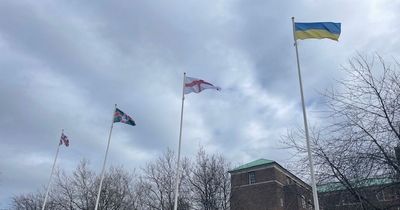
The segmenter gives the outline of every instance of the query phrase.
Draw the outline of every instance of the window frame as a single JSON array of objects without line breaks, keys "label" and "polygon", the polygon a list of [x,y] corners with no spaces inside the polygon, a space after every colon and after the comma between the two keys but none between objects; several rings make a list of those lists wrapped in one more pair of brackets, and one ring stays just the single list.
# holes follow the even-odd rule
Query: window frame
[{"label": "window frame", "polygon": [[255,184],[256,182],[256,178],[255,171],[251,171],[249,172],[248,173],[248,184]]}]

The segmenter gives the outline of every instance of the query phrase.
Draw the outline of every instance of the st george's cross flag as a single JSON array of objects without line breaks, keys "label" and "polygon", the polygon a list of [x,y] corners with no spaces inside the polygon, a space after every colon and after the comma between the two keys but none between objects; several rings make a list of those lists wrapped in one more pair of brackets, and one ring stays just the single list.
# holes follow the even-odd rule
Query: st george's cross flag
[{"label": "st george's cross flag", "polygon": [[219,87],[215,86],[212,84],[203,80],[195,78],[189,77],[185,77],[184,94],[188,94],[194,92],[194,93],[198,93],[206,89],[214,89],[219,91],[222,89]]},{"label": "st george's cross flag", "polygon": [[59,146],[60,145],[64,144],[67,148],[69,145],[69,140],[67,136],[63,133],[62,134],[60,140]]},{"label": "st george's cross flag", "polygon": [[116,123],[114,122],[119,122],[134,126],[136,125],[135,121],[128,115],[121,111],[120,109],[116,108],[114,115],[114,121],[112,122]]}]

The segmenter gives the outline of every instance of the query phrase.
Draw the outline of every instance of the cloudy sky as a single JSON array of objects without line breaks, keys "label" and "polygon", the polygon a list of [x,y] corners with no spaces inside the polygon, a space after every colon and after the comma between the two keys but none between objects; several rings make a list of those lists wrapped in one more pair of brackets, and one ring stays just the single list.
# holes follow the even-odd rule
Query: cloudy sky
[{"label": "cloudy sky", "polygon": [[69,148],[61,147],[57,166],[70,172],[84,158],[89,160],[93,169],[100,172],[106,145],[114,103],[136,120],[137,127],[121,124],[115,124],[107,165],[124,165],[127,169],[140,168],[169,148],[177,150],[183,71],[193,77],[202,78],[223,88],[221,92],[210,90],[197,94],[187,95],[185,103],[182,153],[191,159],[201,144],[209,152],[220,152],[235,165],[261,158],[273,159],[284,165],[290,162],[288,151],[281,149],[280,138],[288,130],[302,125],[302,117],[292,33],[291,17],[295,16],[297,21],[333,21],[342,23],[342,34],[339,42],[328,40],[305,40],[299,44],[307,108],[310,116],[310,124],[319,124],[318,111],[323,109],[323,101],[318,92],[335,86],[335,79],[341,79],[340,66],[357,53],[378,53],[387,58],[400,57],[400,1],[378,0],[336,0],[328,1],[306,0],[299,1],[231,0],[196,1],[192,0],[172,1],[157,0],[117,1],[24,1],[0,1],[0,208],[8,207],[11,196],[37,190],[47,183],[61,130],[65,130],[71,141]]}]

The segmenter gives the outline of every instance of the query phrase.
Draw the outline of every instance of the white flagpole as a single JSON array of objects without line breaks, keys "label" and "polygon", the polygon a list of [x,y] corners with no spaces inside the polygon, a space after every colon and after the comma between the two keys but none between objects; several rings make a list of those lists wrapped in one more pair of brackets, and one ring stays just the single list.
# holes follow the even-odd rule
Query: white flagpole
[{"label": "white flagpole", "polygon": [[101,192],[102,184],[104,177],[105,167],[108,153],[111,137],[112,132],[114,123],[114,116],[117,106],[117,104],[115,104],[114,112],[113,113],[112,117],[112,121],[110,130],[109,135],[107,147],[102,169],[100,182],[97,196],[96,201],[95,210],[99,209],[98,208],[100,197]]},{"label": "white flagpole", "polygon": [[[56,154],[53,164],[50,176],[47,187],[45,196],[44,201],[42,206],[42,210],[46,209],[45,208],[46,203],[50,188],[51,185],[52,177],[54,170],[55,166],[59,151],[59,149],[61,145],[62,144],[58,143]],[[61,137],[62,135],[64,130],[62,128],[62,132]]]},{"label": "white flagpole", "polygon": [[311,154],[311,148],[310,144],[308,126],[304,98],[302,82],[300,67],[298,51],[297,40],[295,34],[295,26],[294,17],[292,17],[293,33],[295,47],[296,53],[297,64],[298,70],[298,74],[300,89],[301,98],[303,114],[304,124],[306,139],[310,169],[311,174],[312,188],[313,195],[314,207],[315,210],[319,210],[319,205],[317,192],[315,179],[315,175],[313,162]]},{"label": "white flagpole", "polygon": [[175,194],[174,203],[174,210],[177,210],[178,204],[179,185],[180,179],[180,156],[181,146],[182,128],[183,116],[184,102],[185,96],[184,98],[184,93],[185,83],[186,73],[184,72],[182,95],[181,115],[180,122],[179,142],[178,151],[177,167],[176,178]]}]

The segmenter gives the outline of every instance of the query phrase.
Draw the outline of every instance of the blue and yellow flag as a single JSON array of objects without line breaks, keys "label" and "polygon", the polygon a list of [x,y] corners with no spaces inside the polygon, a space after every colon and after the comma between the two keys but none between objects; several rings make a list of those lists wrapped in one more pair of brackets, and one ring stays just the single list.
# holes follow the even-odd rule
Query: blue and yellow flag
[{"label": "blue and yellow flag", "polygon": [[326,38],[338,41],[339,36],[341,32],[341,23],[325,22],[314,22],[312,23],[295,23],[295,35],[296,39],[321,39]]}]

